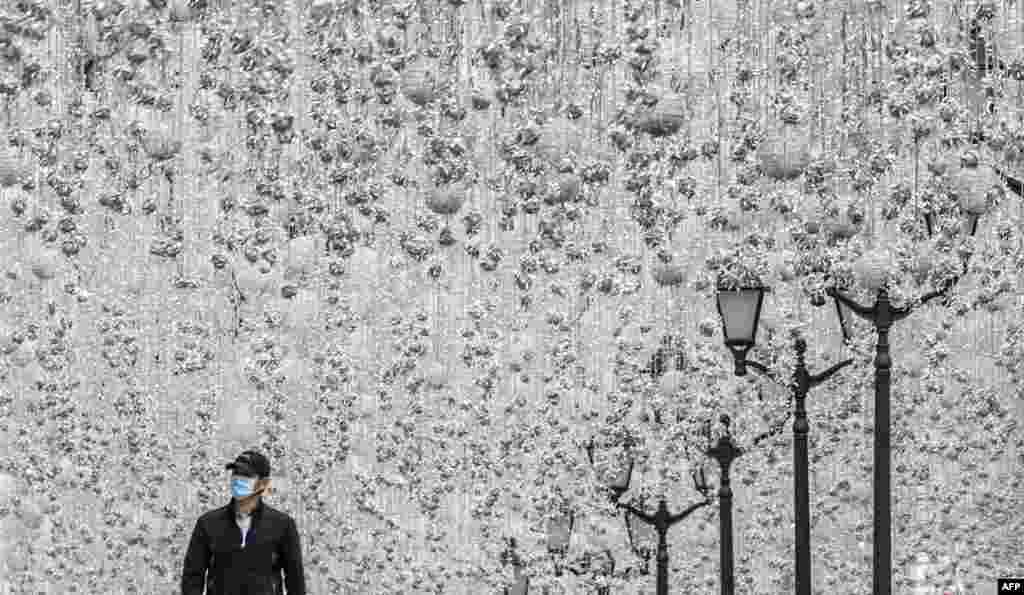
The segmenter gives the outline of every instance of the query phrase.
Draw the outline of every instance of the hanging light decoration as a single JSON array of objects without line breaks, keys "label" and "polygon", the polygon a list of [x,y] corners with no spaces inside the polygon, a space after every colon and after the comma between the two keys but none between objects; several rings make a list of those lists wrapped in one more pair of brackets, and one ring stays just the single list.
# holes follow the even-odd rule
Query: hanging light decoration
[{"label": "hanging light decoration", "polygon": [[779,181],[791,180],[800,176],[811,161],[809,146],[810,142],[807,133],[800,131],[797,127],[789,125],[779,125],[769,132],[757,151],[757,157],[762,171],[767,177]]},{"label": "hanging light decoration", "polygon": [[988,210],[995,198],[992,192],[998,193],[1001,187],[997,184],[997,180],[990,168],[979,165],[978,156],[972,151],[968,151],[962,159],[961,168],[952,175],[950,193],[956,198],[962,211],[966,217],[975,219],[985,214]]},{"label": "hanging light decoration", "polygon": [[25,179],[27,172],[24,161],[9,147],[0,148],[0,186],[6,187],[10,187],[20,183]]},{"label": "hanging light decoration", "polygon": [[659,99],[656,104],[638,115],[635,121],[638,128],[654,136],[666,136],[674,134],[680,130],[687,121],[687,96],[680,94],[670,94]]}]

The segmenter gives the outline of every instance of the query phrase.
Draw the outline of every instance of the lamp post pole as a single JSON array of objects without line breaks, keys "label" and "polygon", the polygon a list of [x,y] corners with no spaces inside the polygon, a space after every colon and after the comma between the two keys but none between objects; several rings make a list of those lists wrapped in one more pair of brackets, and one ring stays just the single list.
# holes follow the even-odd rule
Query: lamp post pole
[{"label": "lamp post pole", "polygon": [[[856,303],[841,294],[834,287],[828,290],[830,295],[873,324],[877,335],[875,360],[875,400],[873,494],[874,503],[873,544],[873,595],[892,595],[891,480],[891,372],[892,362],[889,340],[889,332],[893,324],[907,317],[913,309],[909,307],[896,308],[892,305],[885,287],[878,290],[875,306],[869,308]],[[948,284],[943,292],[934,292],[922,299],[923,303],[945,293],[952,284]]]},{"label": "lamp post pole", "polygon": [[[911,306],[894,307],[884,286],[878,290],[875,304],[869,307],[856,303],[832,286],[827,291],[837,302],[837,309],[841,303],[862,318],[872,323],[877,335],[875,359],[875,401],[873,494],[874,504],[873,545],[873,595],[892,595],[891,472],[891,374],[892,362],[889,334],[892,325],[908,316],[915,308]],[[944,284],[942,289],[930,292],[921,298],[921,306],[938,297],[946,296],[959,279],[959,275]]]},{"label": "lamp post pole", "polygon": [[[732,462],[742,454],[742,449],[738,448],[732,441],[730,435],[727,433],[720,437],[716,445],[709,449],[707,454],[718,461],[721,473],[719,491],[720,543],[720,582],[722,595],[734,595],[735,590],[733,544],[732,519],[732,505],[733,493],[731,488],[730,469]],[[723,422],[727,423],[728,418],[723,418]]]},{"label": "lamp post pole", "polygon": [[[667,539],[667,533],[670,527],[684,519],[701,507],[709,503],[706,501],[692,505],[682,513],[673,516],[669,513],[665,499],[659,499],[657,512],[651,518],[658,537],[658,542],[656,556],[656,594],[661,595],[668,595],[669,557]],[[638,515],[645,522],[649,522],[642,515]]]},{"label": "lamp post pole", "polygon": [[657,532],[658,540],[656,559],[657,570],[656,587],[656,593],[668,595],[668,569],[669,560],[667,540],[667,533],[669,526],[667,522],[668,516],[668,511],[666,501],[660,498],[657,512],[655,516],[655,527]]},{"label": "lamp post pole", "polygon": [[[788,385],[795,402],[793,427],[794,461],[795,584],[795,595],[811,595],[811,583],[809,480],[808,439],[809,425],[806,407],[806,399],[810,389],[826,381],[843,368],[853,363],[853,359],[847,359],[818,374],[811,374],[806,365],[805,356],[808,345],[803,337],[794,335],[794,346],[796,363],[792,380]],[[732,292],[723,288],[718,293],[718,309],[723,322],[725,341],[734,357],[736,376],[744,376],[750,368],[779,384],[783,384],[777,375],[761,363],[747,359],[746,355],[755,344],[764,288],[751,287]],[[770,431],[755,439],[755,445],[774,434]],[[844,322],[840,311],[840,323]]]},{"label": "lamp post pole", "polygon": [[794,395],[795,404],[793,430],[794,456],[794,483],[795,559],[795,595],[811,595],[810,519],[809,494],[809,451],[808,444],[809,424],[805,407],[806,397],[810,387],[810,379],[805,363],[806,342],[799,338],[796,343],[797,362],[796,369],[797,380]]},{"label": "lamp post pole", "polygon": [[[967,271],[971,252],[961,254],[963,268],[961,272],[945,281],[940,288],[922,296],[918,305],[894,306],[884,285],[877,290],[875,305],[868,307],[855,302],[834,286],[827,289],[827,293],[835,299],[841,317],[843,304],[860,317],[873,325],[877,336],[875,359],[874,489],[873,564],[873,595],[892,595],[891,462],[891,404],[892,362],[889,333],[893,325],[908,316],[918,307],[940,297],[946,299],[950,291]],[[964,217],[964,229],[968,235],[975,236],[982,212],[962,207],[960,212]],[[1019,181],[1011,179],[996,167],[996,174],[1010,189],[1019,194],[1024,191]],[[964,167],[977,167],[977,156],[968,151],[960,160]],[[930,214],[925,214],[925,220],[928,236],[934,232]]]},{"label": "lamp post pole", "polygon": [[891,502],[891,372],[892,362],[888,337],[891,326],[896,317],[886,291],[882,290],[878,295],[875,320],[877,335],[875,363],[875,398],[874,451],[874,525],[873,529],[874,557],[873,589],[875,594],[891,594],[892,561]]},{"label": "lamp post pole", "polygon": [[811,595],[810,513],[809,498],[809,448],[808,444],[809,424],[806,408],[806,399],[810,389],[826,381],[843,368],[853,363],[853,359],[846,359],[818,374],[811,374],[807,368],[805,358],[808,343],[801,337],[797,337],[794,342],[796,362],[792,387],[795,402],[794,409],[793,437],[794,447],[794,510],[795,532],[796,580],[795,591],[797,595]]}]

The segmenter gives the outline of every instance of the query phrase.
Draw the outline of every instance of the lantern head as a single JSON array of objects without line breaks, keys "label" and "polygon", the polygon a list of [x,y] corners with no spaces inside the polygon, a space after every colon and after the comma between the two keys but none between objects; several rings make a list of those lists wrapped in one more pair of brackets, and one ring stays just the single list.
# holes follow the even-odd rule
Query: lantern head
[{"label": "lantern head", "polygon": [[735,375],[740,376],[746,375],[746,354],[754,345],[765,291],[765,287],[747,287],[749,288],[731,289],[719,288],[717,292],[717,307],[722,320],[725,343],[733,354],[735,362]]}]

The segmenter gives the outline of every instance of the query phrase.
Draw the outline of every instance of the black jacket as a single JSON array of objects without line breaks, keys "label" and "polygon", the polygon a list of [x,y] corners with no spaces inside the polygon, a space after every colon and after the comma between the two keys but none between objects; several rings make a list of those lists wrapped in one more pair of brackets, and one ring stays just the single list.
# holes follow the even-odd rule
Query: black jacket
[{"label": "black jacket", "polygon": [[[306,595],[299,538],[295,522],[290,516],[267,505],[260,501],[252,513],[251,524],[244,549],[242,545],[241,531],[236,521],[237,502],[233,498],[228,505],[205,513],[197,520],[185,558],[181,583],[181,595],[205,595],[217,595],[289,595]],[[282,569],[285,576],[284,583],[286,590],[282,591]]]}]

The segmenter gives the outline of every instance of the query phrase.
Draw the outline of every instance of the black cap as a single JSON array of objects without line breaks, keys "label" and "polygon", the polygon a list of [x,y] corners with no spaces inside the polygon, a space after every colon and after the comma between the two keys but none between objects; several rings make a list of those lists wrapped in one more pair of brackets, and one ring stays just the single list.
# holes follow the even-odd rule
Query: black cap
[{"label": "black cap", "polygon": [[262,479],[270,476],[270,467],[269,460],[263,455],[255,451],[247,450],[242,453],[236,458],[234,462],[227,464],[224,468],[234,470],[237,474],[248,476],[257,476]]}]

